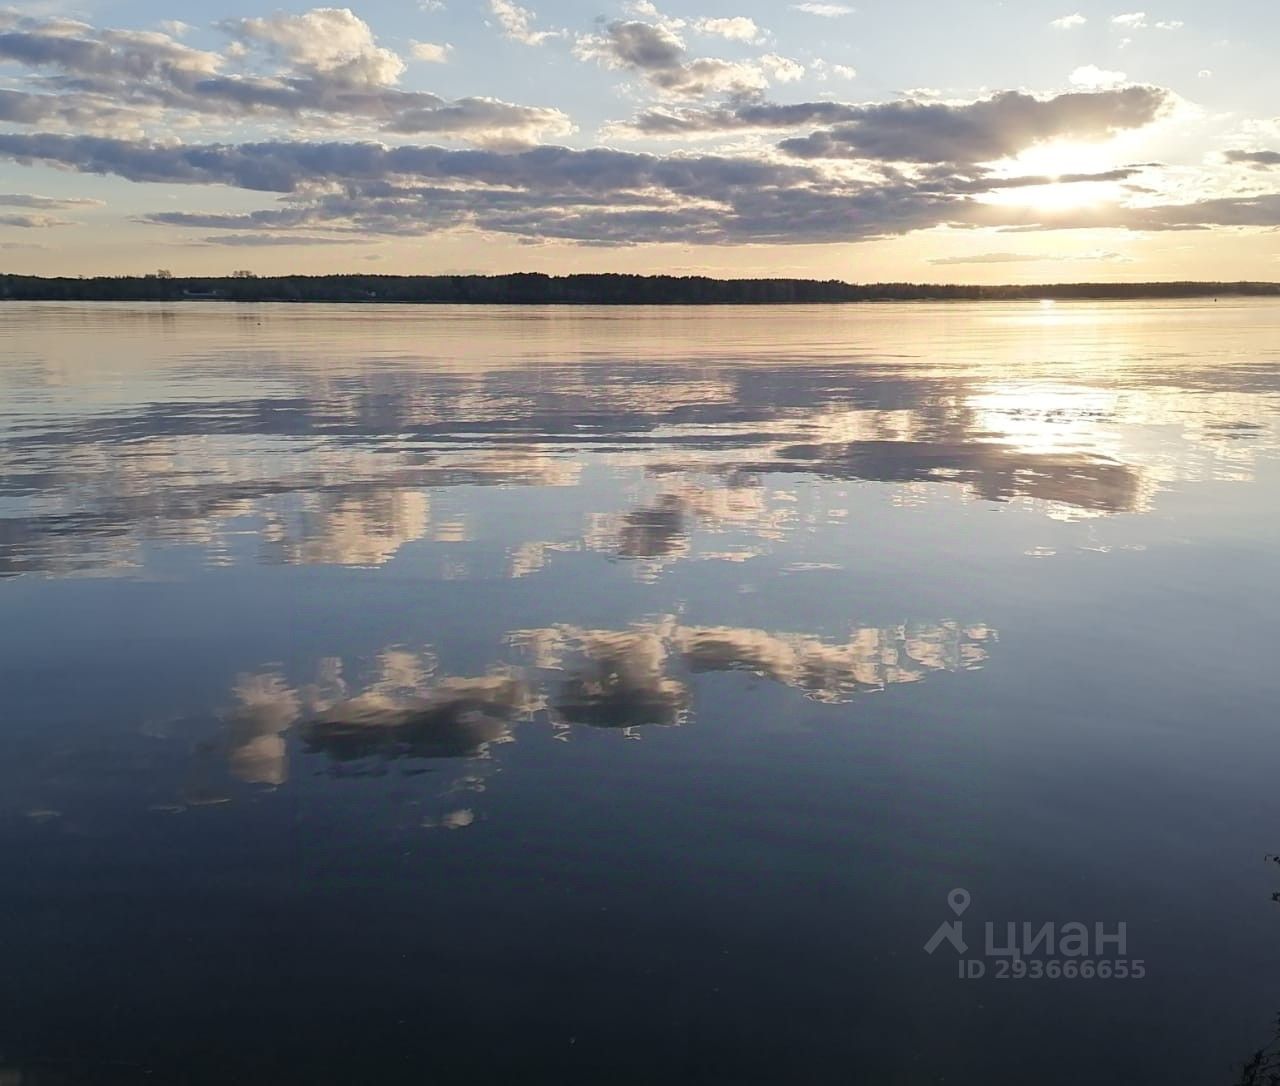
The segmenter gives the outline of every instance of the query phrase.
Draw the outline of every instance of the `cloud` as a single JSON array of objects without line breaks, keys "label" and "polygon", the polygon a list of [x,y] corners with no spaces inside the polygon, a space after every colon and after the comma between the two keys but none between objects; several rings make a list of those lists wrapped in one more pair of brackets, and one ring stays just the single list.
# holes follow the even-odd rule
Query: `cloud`
[{"label": "cloud", "polygon": [[32,215],[12,214],[0,214],[0,226],[30,229],[39,229],[75,225],[71,220],[62,219],[52,216],[36,214]]},{"label": "cloud", "polygon": [[1094,251],[1088,253],[1069,255],[1041,254],[1006,252],[991,252],[930,259],[927,263],[937,266],[949,266],[1057,262],[1095,262],[1118,263],[1130,262],[1131,258],[1115,251]]},{"label": "cloud", "polygon": [[825,81],[831,78],[850,80],[857,78],[858,72],[854,67],[838,63],[829,62],[820,58],[814,62],[813,67],[818,80]]},{"label": "cloud", "polygon": [[361,244],[365,239],[355,238],[336,238],[289,233],[287,234],[227,234],[206,236],[200,239],[203,244],[234,247],[309,246],[316,245],[340,245]]},{"label": "cloud", "polygon": [[927,263],[938,266],[947,266],[1039,262],[1049,258],[1035,254],[1027,254],[1004,252],[990,252],[961,256],[956,256],[930,259]]},{"label": "cloud", "polygon": [[[173,44],[149,41],[140,79],[105,75],[100,86],[118,88],[128,109],[163,100],[254,118],[310,116],[306,101],[336,126],[364,117],[383,131],[461,137],[488,144],[472,151],[410,143],[389,146],[366,138],[270,138],[241,142],[57,132],[0,132],[0,158],[143,182],[223,186],[273,194],[277,199],[253,211],[155,212],[144,219],[158,227],[208,233],[233,246],[302,244],[473,231],[531,241],[560,240],[594,245],[812,243],[888,237],[942,225],[1030,230],[1095,226],[1187,230],[1206,225],[1273,225],[1278,210],[1271,195],[1157,207],[1106,206],[1061,213],[985,202],[980,197],[998,190],[1047,184],[1126,181],[1141,166],[1063,176],[1002,176],[990,165],[1050,139],[1097,140],[1154,122],[1174,103],[1170,92],[1142,86],[1041,97],[1009,91],[971,102],[903,101],[863,104],[822,101],[784,105],[740,98],[715,107],[671,106],[642,113],[628,129],[650,136],[798,129],[809,134],[732,154],[643,154],[605,147],[583,150],[547,145],[493,146],[499,133],[528,140],[534,132],[568,125],[563,115],[478,97],[450,101],[378,82],[393,77],[373,37],[342,13],[313,20],[283,15],[241,24],[235,35],[283,68],[276,76],[240,75],[178,53],[185,68],[205,69],[188,80],[155,65]],[[594,43],[610,63],[642,71],[651,84],[683,95],[726,85],[711,78],[668,25],[611,23]],[[123,56],[103,35],[80,24],[45,22],[40,34],[59,40],[57,75],[83,87],[90,65],[117,72]],[[37,99],[55,102],[64,112],[85,106],[79,88],[64,95],[0,90],[0,114],[19,112]],[[750,62],[760,81],[791,79],[799,64],[771,54]],[[60,206],[17,195],[7,199],[29,226]],[[317,43],[310,32],[331,24],[344,32]],[[1265,152],[1238,152],[1260,166]],[[727,86],[757,88],[759,82],[729,80]],[[129,102],[130,87],[151,96]],[[66,51],[66,41],[89,43]]]},{"label": "cloud", "polygon": [[1052,20],[1050,24],[1054,29],[1067,30],[1077,28],[1086,24],[1088,20],[1085,16],[1079,13],[1075,13]]},{"label": "cloud", "polygon": [[844,107],[850,112],[847,121],[813,135],[783,141],[779,146],[788,154],[807,159],[876,159],[889,161],[977,163],[1002,159],[1042,142],[1058,139],[1101,140],[1121,130],[1143,127],[1157,119],[1171,104],[1171,95],[1159,88],[1137,86],[1095,93],[1074,92],[1043,99],[1020,92],[1008,91],[968,104],[924,103],[912,100],[859,107]]},{"label": "cloud", "polygon": [[376,44],[371,28],[349,9],[317,8],[300,15],[281,13],[265,18],[246,18],[224,21],[221,27],[242,42],[265,45],[296,70],[351,86],[388,86],[396,82],[405,69],[404,61],[395,53]]},{"label": "cloud", "polygon": [[431,63],[446,63],[454,47],[449,44],[440,44],[414,41],[411,45],[411,55],[416,60]]},{"label": "cloud", "polygon": [[669,649],[658,629],[640,628],[623,633],[608,631],[573,631],[570,651],[562,665],[567,677],[552,701],[552,713],[567,723],[609,728],[623,728],[651,725],[676,727],[685,721],[692,698],[687,685],[666,675]]},{"label": "cloud", "polygon": [[764,36],[762,31],[752,18],[739,16],[724,18],[702,18],[694,21],[693,26],[699,33],[723,37],[729,40],[751,43],[759,42]]},{"label": "cloud", "polygon": [[854,14],[856,9],[846,5],[837,3],[804,2],[791,5],[792,10],[815,16],[826,18],[837,18]]},{"label": "cloud", "polygon": [[1075,68],[1068,78],[1072,85],[1092,90],[1109,89],[1125,83],[1128,77],[1124,72],[1104,70],[1093,64]]},{"label": "cloud", "polygon": [[48,210],[71,210],[89,207],[104,207],[102,201],[83,198],[65,198],[26,194],[9,193],[0,195],[0,205],[4,206]]},{"label": "cloud", "polygon": [[769,75],[774,82],[783,83],[794,82],[803,78],[806,72],[805,66],[794,60],[775,54],[765,54],[760,59],[760,65]]},{"label": "cloud", "polygon": [[749,130],[782,130],[816,124],[832,124],[859,119],[866,107],[854,106],[828,101],[784,105],[762,102],[704,108],[694,107],[665,107],[643,111],[629,123],[616,125],[611,130],[621,135],[654,136],[699,136]]},{"label": "cloud", "polygon": [[580,37],[574,52],[582,60],[594,60],[609,68],[637,72],[659,93],[681,97],[699,97],[711,93],[750,95],[764,90],[772,77],[781,82],[796,78],[795,71],[803,72],[803,67],[785,58],[770,55],[757,62],[734,62],[711,58],[690,58],[685,44],[672,25],[631,20],[607,23],[602,33]]},{"label": "cloud", "polygon": [[[1085,225],[1145,229],[1186,228],[1202,210],[1205,217],[1260,223],[1277,214],[1276,207],[1189,205],[1184,209],[1114,208],[1081,222],[1045,218],[1041,212],[980,202],[973,197],[1000,188],[1051,183],[1052,177],[996,178],[984,168],[941,164],[907,171],[885,164],[874,177],[856,179],[796,160],[780,161],[772,156],[654,155],[602,148],[583,150],[544,146],[516,153],[360,143],[273,142],[235,145],[177,145],[136,140],[0,133],[0,157],[25,164],[38,163],[143,182],[220,185],[279,194],[277,205],[249,212],[156,212],[144,220],[160,226],[214,230],[246,235],[291,232],[356,236],[421,236],[464,229],[534,240],[554,239],[612,246],[657,242],[713,245],[815,243],[893,236],[940,225],[1062,229]],[[1070,182],[1118,180],[1139,168],[1058,178]],[[1180,225],[1160,225],[1161,214]]]},{"label": "cloud", "polygon": [[1140,30],[1152,28],[1163,30],[1175,30],[1183,28],[1186,24],[1181,20],[1162,20],[1150,23],[1146,12],[1135,12],[1115,16],[1112,20],[1113,24],[1127,30]]},{"label": "cloud", "polygon": [[1006,92],[969,103],[926,102],[913,99],[868,105],[825,101],[783,104],[759,101],[711,107],[664,107],[645,110],[628,123],[615,125],[609,131],[615,136],[694,137],[755,130],[783,130],[818,125],[824,128],[808,136],[782,141],[781,148],[795,157],[856,159],[886,161],[978,163],[1012,156],[1033,145],[1053,139],[1105,139],[1116,132],[1146,126],[1172,107],[1172,95],[1158,88],[1140,86],[1094,93],[1076,92],[1043,99],[1018,92]]},{"label": "cloud", "polygon": [[580,151],[547,146],[516,154],[491,151],[452,151],[437,147],[282,142],[234,145],[176,145],[98,137],[0,134],[0,157],[24,163],[41,163],[146,182],[224,185],[284,195],[282,205],[245,214],[155,213],[148,221],[178,227],[204,226],[241,233],[292,230],[411,236],[465,228],[535,239],[557,238],[595,244],[626,245],[650,241],[723,244],[770,240],[784,242],[877,236],[933,225],[950,218],[955,198],[904,182],[872,185],[832,180],[806,165],[717,155],[661,156],[602,149]]},{"label": "cloud", "polygon": [[1280,164],[1280,152],[1263,150],[1257,151],[1230,150],[1224,154],[1228,162],[1239,164],[1246,164],[1261,169],[1269,168]]},{"label": "cloud", "polygon": [[[0,22],[0,58],[57,73],[34,81],[43,92],[0,89],[0,120],[43,128],[132,135],[163,127],[182,130],[197,116],[209,126],[244,118],[309,122],[319,126],[437,134],[480,144],[528,143],[572,132],[571,120],[557,109],[524,106],[478,97],[450,101],[432,93],[402,90],[396,84],[406,65],[396,54],[378,45],[369,26],[346,9],[319,8],[302,14],[231,20],[219,25],[234,41],[225,55],[196,51],[161,34],[96,29],[83,23],[13,17]],[[257,50],[276,68],[270,75],[260,75],[253,51]],[[249,65],[249,72],[230,71],[233,65]]]},{"label": "cloud", "polygon": [[510,39],[531,46],[538,46],[553,38],[563,36],[563,31],[534,31],[533,26],[536,16],[533,12],[508,0],[489,0],[490,9],[505,36]]},{"label": "cloud", "polygon": [[987,225],[999,225],[1018,230],[1120,229],[1159,232],[1209,229],[1214,227],[1273,228],[1280,226],[1280,193],[1267,193],[1254,196],[1221,197],[1180,204],[1163,204],[1135,207],[1115,204],[1059,211],[1002,209],[1001,222],[988,218]]},{"label": "cloud", "polygon": [[193,49],[160,32],[120,30],[97,30],[85,23],[63,19],[36,19],[0,12],[0,58],[30,67],[52,68],[83,76],[146,79],[158,76],[189,77],[213,74],[223,62],[217,54]]}]

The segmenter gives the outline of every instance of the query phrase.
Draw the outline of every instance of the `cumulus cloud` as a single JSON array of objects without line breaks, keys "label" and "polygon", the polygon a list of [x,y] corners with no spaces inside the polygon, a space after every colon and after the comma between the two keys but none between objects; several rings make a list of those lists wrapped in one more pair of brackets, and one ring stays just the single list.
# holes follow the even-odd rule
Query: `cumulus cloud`
[{"label": "cumulus cloud", "polygon": [[636,72],[659,93],[679,97],[700,97],[712,93],[751,95],[763,91],[772,79],[783,83],[803,76],[804,67],[786,58],[771,54],[754,62],[691,57],[674,24],[645,22],[638,20],[617,20],[607,24],[601,33],[581,37],[575,47],[575,54],[582,60],[594,60],[609,68]]},{"label": "cumulus cloud", "polygon": [[[213,125],[245,117],[310,122],[318,126],[428,133],[482,143],[530,143],[573,131],[568,116],[556,109],[522,106],[479,97],[450,101],[432,93],[402,90],[396,85],[406,63],[394,53],[378,44],[369,26],[347,9],[320,8],[301,14],[230,20],[219,25],[234,41],[225,55],[194,50],[160,33],[102,30],[80,22],[12,16],[0,21],[0,59],[55,73],[33,81],[39,91],[0,89],[0,120],[45,128],[128,134],[183,127],[196,115]],[[231,71],[233,64],[253,62],[257,52],[276,67],[270,75]]]},{"label": "cumulus cloud", "polygon": [[1078,67],[1070,73],[1069,80],[1072,85],[1093,90],[1106,89],[1118,86],[1127,81],[1127,76],[1124,72],[1105,70],[1093,64]]},{"label": "cumulus cloud", "polygon": [[0,58],[30,67],[52,68],[83,76],[147,78],[164,73],[210,74],[218,69],[222,59],[216,54],[193,49],[160,32],[109,29],[98,30],[83,22],[61,18],[37,19],[6,10],[0,13]]},{"label": "cumulus cloud", "polygon": [[810,2],[791,4],[792,10],[815,16],[827,18],[837,18],[853,14],[855,9],[847,5],[836,3]]},{"label": "cumulus cloud", "polygon": [[291,143],[181,146],[96,137],[0,134],[0,158],[120,176],[137,181],[222,185],[285,194],[283,205],[248,214],[157,213],[149,221],[172,226],[218,228],[246,234],[282,229],[412,235],[466,227],[530,238],[556,238],[613,245],[662,240],[724,244],[761,240],[793,241],[876,236],[931,225],[948,218],[954,197],[920,190],[910,183],[863,185],[834,181],[806,165],[712,155],[660,156],[601,149],[581,151],[546,146],[517,154],[488,151],[452,151],[437,147]]},{"label": "cumulus cloud", "polygon": [[532,28],[537,16],[530,10],[522,7],[508,0],[489,0],[490,9],[504,35],[509,39],[531,46],[538,46],[553,38],[562,36],[562,31],[539,31]]},{"label": "cumulus cloud", "polygon": [[[941,225],[1021,230],[1120,225],[1149,230],[1274,224],[1277,196],[1235,197],[1175,205],[1109,206],[1055,213],[983,199],[998,190],[1049,184],[1131,181],[1142,166],[1060,176],[1010,176],[995,164],[1048,140],[1100,140],[1152,123],[1174,104],[1169,91],[1131,85],[1046,96],[1010,91],[967,102],[918,98],[876,103],[766,101],[762,92],[806,75],[801,63],[773,52],[738,61],[692,56],[680,33],[701,30],[746,43],[762,33],[746,16],[686,23],[664,17],[646,0],[636,0],[629,10],[646,17],[608,22],[575,43],[578,56],[636,75],[668,101],[614,130],[621,135],[696,137],[774,131],[788,137],[772,148],[748,139],[732,154],[640,154],[604,146],[580,151],[547,143],[573,128],[562,112],[476,96],[452,100],[400,86],[406,60],[379,42],[368,24],[344,7],[239,19],[219,24],[231,43],[219,53],[195,50],[166,32],[101,29],[81,21],[0,12],[0,59],[24,69],[24,80],[0,87],[0,120],[25,131],[0,131],[0,159],[149,183],[222,186],[271,194],[257,210],[154,212],[145,222],[183,232],[189,242],[231,246],[320,245],[468,230],[532,241],[555,239],[594,245],[816,243],[892,236]],[[27,229],[67,224],[55,214],[88,205],[70,198],[0,194],[0,224]],[[535,44],[546,39],[527,10],[494,0],[492,10],[505,32]],[[1226,161],[1261,168],[1276,165],[1271,151],[1229,151]],[[414,142],[387,146],[390,135],[475,144],[469,151]],[[416,42],[405,56],[437,62],[448,47]],[[251,142],[217,135],[246,119],[260,135]],[[854,72],[815,60],[818,77]],[[207,134],[200,140],[178,138],[198,125]],[[715,94],[720,105],[687,101]]]},{"label": "cumulus cloud", "polygon": [[752,18],[739,16],[722,18],[702,18],[694,21],[693,26],[700,33],[722,37],[731,40],[752,43],[760,41],[764,36],[762,31]]},{"label": "cumulus cloud", "polygon": [[430,63],[446,63],[453,48],[451,44],[440,44],[414,41],[411,45],[411,54],[414,59]]},{"label": "cumulus cloud", "polygon": [[1050,25],[1056,29],[1065,30],[1077,28],[1088,23],[1088,18],[1079,13],[1075,13],[1058,18],[1051,21]]},{"label": "cumulus cloud", "polygon": [[221,23],[226,31],[242,42],[264,45],[285,60],[292,69],[351,86],[388,86],[396,82],[405,69],[404,61],[392,51],[377,45],[371,27],[349,9],[317,8],[300,15],[281,13],[265,18],[244,18]]},{"label": "cumulus cloud", "polygon": [[1152,28],[1163,30],[1174,30],[1181,29],[1185,24],[1180,20],[1158,20],[1153,23],[1148,21],[1148,16],[1146,12],[1134,12],[1115,16],[1112,20],[1112,24],[1127,30],[1142,30]]},{"label": "cumulus cloud", "polygon": [[[545,146],[518,153],[372,144],[283,142],[231,145],[177,145],[94,137],[0,134],[0,158],[154,182],[221,185],[280,194],[278,205],[247,213],[161,212],[146,218],[157,225],[252,235],[290,231],[359,236],[419,236],[463,228],[530,239],[558,239],[605,245],[672,242],[726,245],[752,242],[815,243],[889,236],[940,225],[1059,229],[1126,226],[1142,230],[1185,229],[1200,225],[1274,225],[1280,221],[1280,195],[1160,207],[1109,207],[1053,216],[1037,209],[996,206],[975,197],[1002,187],[1048,183],[1050,178],[996,178],[979,167],[964,173],[947,164],[907,171],[885,165],[875,177],[859,180],[796,161],[716,155],[652,155],[600,148],[589,151]],[[1064,182],[1116,180],[1139,168],[1058,178]]]},{"label": "cumulus cloud", "polygon": [[788,153],[804,158],[875,158],[899,161],[972,163],[991,161],[1013,155],[1033,145],[1055,139],[1104,139],[1121,130],[1142,127],[1154,121],[1169,104],[1168,92],[1140,86],[1100,93],[1069,93],[1045,99],[1010,90],[964,106],[910,101],[864,107],[862,113],[848,123],[801,138],[784,141],[780,146]]},{"label": "cumulus cloud", "polygon": [[866,105],[819,102],[784,105],[752,103],[707,109],[686,108],[644,111],[625,129],[640,135],[692,135],[753,129],[783,129],[815,124],[830,126],[804,137],[785,140],[779,146],[791,156],[810,159],[861,159],[886,161],[980,163],[1012,156],[1033,145],[1055,139],[1101,140],[1122,130],[1142,127],[1157,119],[1173,102],[1168,92],[1152,87],[1138,86],[1094,93],[1074,92],[1047,98],[1009,91],[970,103],[955,104],[912,100]]},{"label": "cumulus cloud", "polygon": [[857,78],[858,73],[856,69],[851,66],[819,59],[814,62],[813,67],[817,78],[822,81],[834,78],[849,80]]},{"label": "cumulus cloud", "polygon": [[780,83],[794,82],[803,78],[806,72],[805,66],[794,60],[775,54],[766,54],[760,58],[760,65],[769,75],[773,81]]}]

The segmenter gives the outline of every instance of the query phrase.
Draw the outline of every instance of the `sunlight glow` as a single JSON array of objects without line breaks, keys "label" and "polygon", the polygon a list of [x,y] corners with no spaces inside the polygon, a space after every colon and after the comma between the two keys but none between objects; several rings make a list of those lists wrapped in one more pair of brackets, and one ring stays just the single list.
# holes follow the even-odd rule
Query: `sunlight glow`
[{"label": "sunlight glow", "polygon": [[1126,195],[1121,183],[1113,181],[1061,181],[1066,177],[1104,173],[1115,168],[1117,150],[1114,140],[1101,143],[1056,141],[1028,149],[1016,158],[1000,164],[998,175],[1004,177],[1043,177],[1050,180],[1045,184],[992,190],[981,198],[987,203],[1053,210],[1062,210],[1118,202]]}]

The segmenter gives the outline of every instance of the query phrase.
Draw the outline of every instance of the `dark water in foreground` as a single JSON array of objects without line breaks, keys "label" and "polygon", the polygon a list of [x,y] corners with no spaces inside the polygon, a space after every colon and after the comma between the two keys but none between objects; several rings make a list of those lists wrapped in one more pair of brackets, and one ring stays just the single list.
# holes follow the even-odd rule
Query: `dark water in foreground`
[{"label": "dark water in foreground", "polygon": [[[1280,872],[1262,859],[1279,848],[1280,305],[1225,302],[634,311],[8,305],[0,310],[0,1062],[0,1082],[1229,1084],[1280,1008]],[[984,945],[988,921],[997,947],[1053,924],[1059,952],[1087,924],[1090,946],[1072,958],[1031,947],[1016,968]],[[966,948],[925,943],[951,920]]]}]

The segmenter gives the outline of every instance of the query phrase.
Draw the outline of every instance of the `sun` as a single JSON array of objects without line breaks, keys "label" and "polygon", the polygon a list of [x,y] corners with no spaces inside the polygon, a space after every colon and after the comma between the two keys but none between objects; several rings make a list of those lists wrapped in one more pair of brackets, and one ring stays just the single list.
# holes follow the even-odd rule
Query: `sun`
[{"label": "sun", "polygon": [[1068,183],[1055,183],[1001,190],[988,194],[984,201],[992,204],[1008,206],[1029,207],[1046,211],[1067,210],[1113,202],[1119,197],[1118,186],[1110,182]]},{"label": "sun", "polygon": [[1055,141],[1029,149],[1017,157],[997,165],[995,178],[1044,178],[1046,183],[995,189],[981,197],[986,203],[1006,206],[1030,207],[1046,211],[1063,210],[1117,202],[1124,196],[1120,180],[1075,180],[1086,175],[1104,175],[1115,167],[1115,148],[1108,143],[1089,143],[1073,141]]}]

